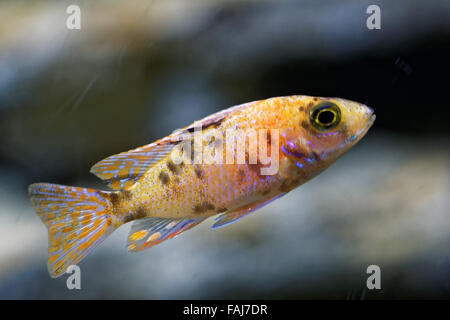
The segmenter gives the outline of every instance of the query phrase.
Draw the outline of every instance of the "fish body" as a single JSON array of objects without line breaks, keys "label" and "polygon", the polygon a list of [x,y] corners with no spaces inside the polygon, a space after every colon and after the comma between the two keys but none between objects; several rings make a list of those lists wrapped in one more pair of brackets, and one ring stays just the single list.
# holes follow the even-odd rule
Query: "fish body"
[{"label": "fish body", "polygon": [[114,191],[103,191],[41,183],[31,185],[29,191],[32,202],[41,218],[49,229],[49,273],[55,277],[64,273],[67,267],[78,262],[116,228],[125,223],[134,221],[128,240],[128,251],[139,251],[152,246],[195,226],[211,216],[219,214],[213,227],[220,227],[233,222],[304,183],[326,168],[361,139],[373,123],[375,116],[372,110],[364,105],[344,99],[303,96],[289,96],[256,101],[227,109],[202,119],[151,144],[107,158],[94,165],[90,171],[107,182]]}]

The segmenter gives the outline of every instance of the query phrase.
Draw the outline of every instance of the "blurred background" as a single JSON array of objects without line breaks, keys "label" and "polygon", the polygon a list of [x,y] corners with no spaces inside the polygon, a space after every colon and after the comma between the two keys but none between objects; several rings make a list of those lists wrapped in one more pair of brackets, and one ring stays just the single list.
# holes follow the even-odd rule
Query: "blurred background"
[{"label": "blurred background", "polygon": [[[0,299],[215,299],[228,298],[353,299],[450,298],[449,123],[445,112],[449,107],[450,1],[303,0],[297,1],[166,0],[106,1],[0,1]],[[359,101],[373,107],[378,117],[374,126],[359,144],[321,175],[272,204],[228,227],[211,232],[211,219],[185,234],[140,253],[127,253],[125,246],[129,224],[121,227],[81,263],[81,290],[66,289],[66,276],[51,280],[47,272],[47,232],[27,198],[27,185],[39,181],[106,189],[105,185],[88,172],[92,165],[107,156],[147,144],[213,112],[247,101],[292,94],[338,97]],[[373,263],[381,267],[381,290],[366,290],[367,267]],[[67,7],[73,3],[81,7],[81,30],[66,29]],[[368,30],[366,8],[373,3],[381,8],[381,30]]]}]

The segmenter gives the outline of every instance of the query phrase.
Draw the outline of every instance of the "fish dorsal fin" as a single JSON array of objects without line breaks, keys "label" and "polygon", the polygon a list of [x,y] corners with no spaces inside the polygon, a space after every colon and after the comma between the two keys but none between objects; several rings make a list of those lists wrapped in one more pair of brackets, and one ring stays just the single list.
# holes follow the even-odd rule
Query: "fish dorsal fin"
[{"label": "fish dorsal fin", "polygon": [[220,125],[229,115],[233,113],[241,110],[254,103],[258,101],[246,103],[228,108],[215,113],[204,118],[200,120],[194,122],[188,126],[174,131],[172,138],[178,135],[189,132],[193,132],[196,127],[200,128],[205,129],[209,127],[216,127]]},{"label": "fish dorsal fin", "polygon": [[132,150],[111,156],[95,164],[90,171],[101,179],[106,180],[110,188],[117,190],[127,190],[134,186],[145,173],[153,166],[168,155],[176,144],[176,142],[168,142],[160,143],[157,142]]},{"label": "fish dorsal fin", "polygon": [[171,238],[193,227],[202,222],[204,218],[195,219],[195,218],[176,219],[162,218],[144,218],[134,222],[130,230],[127,243],[128,251],[137,252],[153,246],[163,241]]},{"label": "fish dorsal fin", "polygon": [[257,202],[238,208],[222,214],[217,217],[213,226],[212,225],[212,229],[217,229],[225,226],[235,222],[254,211],[261,208],[266,205],[275,200],[286,194],[287,193],[281,193],[267,200],[268,199],[261,201]]}]

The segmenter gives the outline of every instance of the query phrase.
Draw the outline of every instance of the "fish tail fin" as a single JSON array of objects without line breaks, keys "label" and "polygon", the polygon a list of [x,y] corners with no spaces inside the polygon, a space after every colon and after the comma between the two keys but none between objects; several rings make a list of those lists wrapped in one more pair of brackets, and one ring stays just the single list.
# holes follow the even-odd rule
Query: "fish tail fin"
[{"label": "fish tail fin", "polygon": [[69,266],[76,264],[98,245],[122,223],[114,214],[114,207],[110,199],[113,192],[106,192],[98,190],[44,183],[37,183],[29,185],[29,194],[31,201],[42,221],[48,227],[49,243],[49,249],[48,269],[51,276],[55,278],[64,274]]}]

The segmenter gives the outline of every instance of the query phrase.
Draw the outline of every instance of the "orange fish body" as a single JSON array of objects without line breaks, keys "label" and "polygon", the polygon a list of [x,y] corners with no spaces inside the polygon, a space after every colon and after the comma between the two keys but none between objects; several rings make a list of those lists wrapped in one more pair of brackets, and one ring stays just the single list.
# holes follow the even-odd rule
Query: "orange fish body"
[{"label": "orange fish body", "polygon": [[89,251],[105,239],[114,229],[127,222],[134,221],[128,239],[128,251],[139,251],[152,246],[193,227],[211,216],[219,214],[213,229],[233,222],[304,183],[327,167],[359,141],[371,126],[375,118],[372,110],[364,105],[344,99],[300,96],[274,98],[248,103],[227,109],[202,119],[151,144],[110,157],[94,165],[91,171],[109,184],[114,191],[110,192],[42,183],[32,184],[29,189],[31,200],[42,220],[49,229],[49,271],[53,278],[63,274],[69,265],[78,263]]}]

